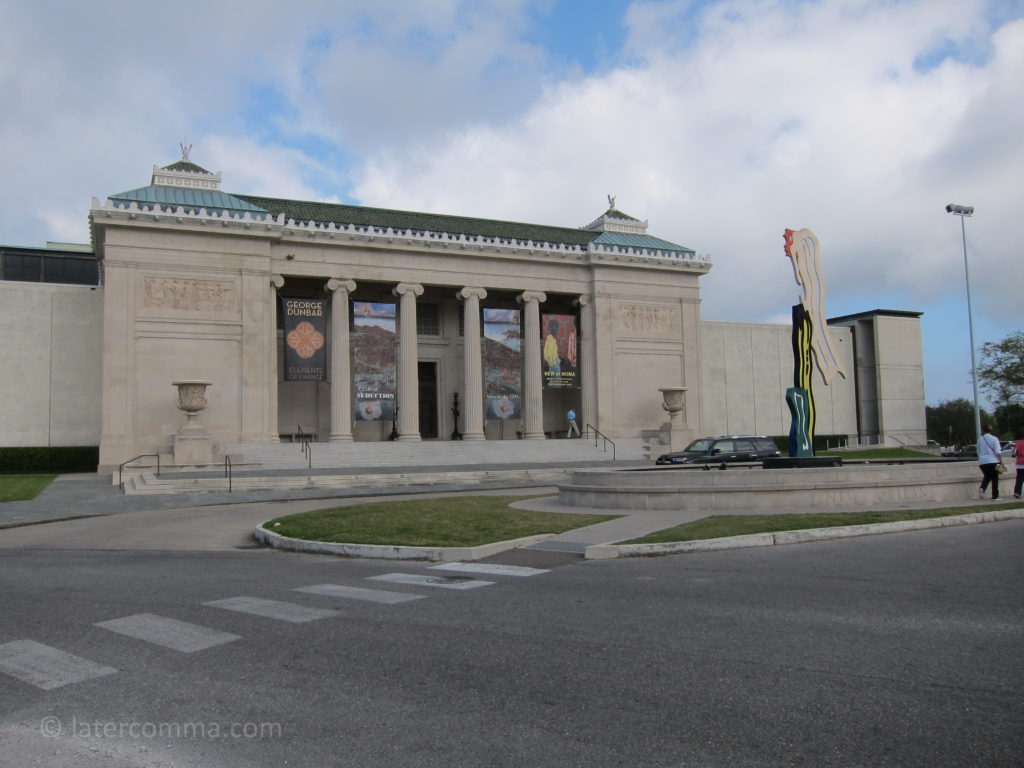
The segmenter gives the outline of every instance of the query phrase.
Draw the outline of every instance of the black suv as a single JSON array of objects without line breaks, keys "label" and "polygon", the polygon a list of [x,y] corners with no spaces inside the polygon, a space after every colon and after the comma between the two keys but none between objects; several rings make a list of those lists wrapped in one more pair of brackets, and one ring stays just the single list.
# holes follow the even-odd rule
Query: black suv
[{"label": "black suv", "polygon": [[755,461],[780,456],[780,452],[773,440],[765,436],[717,436],[695,439],[684,451],[660,455],[656,461],[657,465],[699,463]]}]

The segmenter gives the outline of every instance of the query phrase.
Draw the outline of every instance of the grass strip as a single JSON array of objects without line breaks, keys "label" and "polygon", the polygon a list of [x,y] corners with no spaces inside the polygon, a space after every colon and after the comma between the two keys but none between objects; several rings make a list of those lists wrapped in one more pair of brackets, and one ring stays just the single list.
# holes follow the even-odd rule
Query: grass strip
[{"label": "grass strip", "polygon": [[820,513],[761,515],[726,515],[712,516],[688,523],[657,531],[642,537],[617,543],[624,544],[672,543],[763,533],[892,522],[970,514],[981,511],[1024,507],[1024,502],[1011,504],[984,504],[922,510],[896,510],[838,513]]},{"label": "grass strip", "polygon": [[850,460],[864,460],[907,459],[938,458],[933,454],[903,448],[880,448],[849,450],[838,450],[816,451],[814,456],[835,456]]},{"label": "grass strip", "polygon": [[0,503],[13,501],[32,500],[54,480],[57,475],[49,474],[34,474],[28,475],[15,474],[11,475],[0,475]]},{"label": "grass strip", "polygon": [[556,534],[616,518],[622,515],[595,515],[565,514],[513,509],[508,505],[531,496],[472,496],[385,502],[330,508],[281,517],[264,524],[266,529],[285,536],[306,540],[343,543],[446,547],[473,546],[542,534]]}]

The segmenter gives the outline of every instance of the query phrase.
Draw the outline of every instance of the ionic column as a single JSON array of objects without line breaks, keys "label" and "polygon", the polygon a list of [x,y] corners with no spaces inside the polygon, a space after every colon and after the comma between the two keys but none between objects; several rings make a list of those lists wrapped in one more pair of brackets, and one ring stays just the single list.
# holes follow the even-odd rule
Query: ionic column
[{"label": "ionic column", "polygon": [[393,294],[400,297],[399,331],[398,390],[398,441],[420,441],[419,429],[416,298],[424,292],[422,284],[400,283],[393,290]]},{"label": "ionic column", "polygon": [[330,279],[326,284],[327,291],[332,292],[331,315],[331,421],[329,442],[352,442],[352,415],[353,409],[351,393],[349,315],[349,295],[357,288],[353,280]]},{"label": "ionic column", "polygon": [[539,303],[546,300],[546,293],[535,291],[526,291],[516,298],[518,302],[524,305],[523,374],[523,425],[524,439],[544,439],[543,422],[542,379],[541,359]]},{"label": "ionic column", "polygon": [[269,302],[269,310],[266,314],[268,330],[267,342],[268,358],[267,415],[266,421],[267,427],[267,441],[272,442],[280,442],[278,419],[278,354],[276,317],[277,319],[278,290],[283,287],[285,280],[281,275],[272,275],[270,279]]},{"label": "ionic column", "polygon": [[486,289],[465,287],[456,293],[457,298],[464,299],[464,328],[463,345],[464,367],[464,394],[463,403],[464,419],[463,440],[485,440],[483,428],[483,399],[480,321],[480,300],[487,296]]},{"label": "ionic column", "polygon": [[590,295],[582,295],[573,302],[580,310],[580,325],[578,339],[578,353],[582,360],[582,365],[578,368],[581,379],[581,411],[580,426],[585,427],[588,423],[601,430],[597,410],[596,385],[596,330],[593,300]]}]

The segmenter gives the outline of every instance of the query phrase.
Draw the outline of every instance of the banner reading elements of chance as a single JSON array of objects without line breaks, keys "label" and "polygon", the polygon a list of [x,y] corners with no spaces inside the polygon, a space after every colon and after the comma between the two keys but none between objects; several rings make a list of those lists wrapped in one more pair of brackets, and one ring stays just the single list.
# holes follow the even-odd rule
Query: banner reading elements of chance
[{"label": "banner reading elements of chance", "polygon": [[285,336],[284,355],[284,381],[326,381],[325,316],[323,300],[313,299],[281,297]]},{"label": "banner reading elements of chance", "polygon": [[397,368],[396,353],[396,305],[391,303],[353,302],[352,344],[355,415],[356,420],[374,421],[381,420],[393,421],[396,416]]},{"label": "banner reading elements of chance", "polygon": [[521,369],[522,365],[520,311],[514,310],[484,308],[483,313],[483,325],[484,333],[482,355],[484,370],[484,392],[486,399],[486,418],[508,419],[521,417]]},{"label": "banner reading elements of chance", "polygon": [[577,342],[576,319],[574,315],[542,314],[541,319],[542,354],[543,364],[543,380],[545,388],[575,388],[579,387],[577,375]]}]

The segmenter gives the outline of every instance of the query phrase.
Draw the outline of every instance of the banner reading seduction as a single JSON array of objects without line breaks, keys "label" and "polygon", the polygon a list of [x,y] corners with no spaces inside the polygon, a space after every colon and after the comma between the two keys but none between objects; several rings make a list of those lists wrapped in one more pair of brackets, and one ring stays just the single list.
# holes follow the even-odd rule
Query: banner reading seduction
[{"label": "banner reading seduction", "polygon": [[521,369],[522,365],[520,311],[514,310],[484,308],[483,313],[484,335],[482,349],[482,357],[484,369],[484,392],[486,399],[486,417],[504,420],[521,417]]},{"label": "banner reading seduction", "polygon": [[369,421],[386,420],[393,421],[396,416],[396,305],[392,303],[353,302],[352,342],[355,419]]},{"label": "banner reading seduction", "polygon": [[577,375],[577,342],[576,319],[574,315],[542,314],[541,319],[542,354],[543,362],[543,380],[545,388],[575,388],[579,386]]},{"label": "banner reading seduction", "polygon": [[285,337],[284,354],[284,381],[327,381],[325,338],[325,321],[324,300],[281,297]]}]

